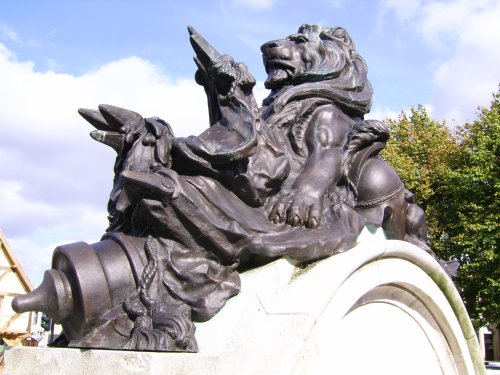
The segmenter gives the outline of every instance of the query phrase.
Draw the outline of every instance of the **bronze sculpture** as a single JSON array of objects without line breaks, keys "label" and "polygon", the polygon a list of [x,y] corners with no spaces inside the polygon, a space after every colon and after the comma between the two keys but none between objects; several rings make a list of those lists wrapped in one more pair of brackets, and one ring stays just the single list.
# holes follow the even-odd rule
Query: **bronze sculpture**
[{"label": "bronze sculpture", "polygon": [[367,67],[345,29],[303,25],[296,34],[264,44],[261,48],[268,77],[265,86],[272,91],[259,108],[251,92],[256,82],[245,65],[219,53],[193,29],[189,28],[190,40],[196,55],[196,82],[204,87],[208,100],[210,127],[199,136],[176,139],[169,124],[158,118],[144,118],[135,112],[103,104],[97,110],[80,109],[79,113],[96,128],[90,136],[116,150],[115,176],[108,206],[110,225],[100,242],[90,245],[81,242],[58,247],[54,252],[52,269],[46,272],[42,285],[30,294],[16,298],[13,304],[15,311],[43,310],[63,325],[65,336],[57,343],[61,346],[174,351],[197,351],[193,321],[207,321],[222,308],[227,300],[239,292],[239,272],[286,255],[299,263],[311,262],[351,248],[364,225],[382,227],[389,238],[410,241],[429,253],[425,216],[392,168],[378,156],[390,135],[384,122],[363,119],[371,107],[372,89],[367,77]]}]

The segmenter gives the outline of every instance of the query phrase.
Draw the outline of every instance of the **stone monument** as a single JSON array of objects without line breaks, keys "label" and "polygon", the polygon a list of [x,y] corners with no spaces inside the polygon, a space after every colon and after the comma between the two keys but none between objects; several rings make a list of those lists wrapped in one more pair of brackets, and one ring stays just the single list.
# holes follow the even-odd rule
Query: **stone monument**
[{"label": "stone monument", "polygon": [[[427,317],[445,310],[429,306],[416,290],[401,290],[388,270],[386,283],[375,283],[369,294],[356,293],[356,283],[351,283],[353,297],[343,283],[365,265],[393,257],[410,260],[426,271],[415,278],[438,280],[447,288],[454,288],[449,276],[455,265],[439,260],[428,246],[425,215],[396,173],[379,155],[389,138],[389,130],[384,122],[364,119],[372,104],[372,89],[367,77],[367,66],[345,29],[303,24],[296,33],[261,46],[270,94],[259,108],[252,93],[255,82],[246,65],[220,53],[192,28],[188,28],[197,67],[195,79],[206,91],[211,126],[198,136],[176,138],[169,123],[159,118],[144,118],[136,112],[109,105],[100,105],[98,110],[80,109],[79,113],[97,129],[91,132],[92,138],[113,148],[117,154],[113,184],[108,205],[109,226],[101,240],[91,245],[81,242],[59,246],[54,251],[52,265],[38,289],[13,301],[15,311],[42,310],[63,326],[64,334],[53,346],[78,348],[197,352],[205,353],[197,339],[196,327],[204,342],[225,330],[244,340],[241,329],[234,330],[235,305],[248,310],[248,325],[256,324],[259,307],[272,310],[281,299],[286,306],[283,311],[305,314],[300,323],[286,322],[297,328],[296,342],[290,339],[290,353],[303,355],[292,371],[314,371],[308,361],[328,358],[311,355],[314,347],[325,350],[321,330],[316,329],[315,339],[308,335],[313,327],[324,325],[325,332],[338,325],[350,310],[377,301],[386,291],[409,305],[415,295]],[[451,323],[442,317],[425,320],[446,330],[432,345],[444,345],[456,336],[454,349],[440,351],[438,368],[466,373],[482,368],[477,359],[474,334],[458,295],[441,292],[437,288],[432,296],[453,305],[442,316],[460,316]],[[271,293],[254,299],[246,300],[241,276],[255,285],[265,282]],[[362,252],[356,245],[364,235],[376,237],[371,253],[367,242]],[[272,319],[261,326],[251,326],[265,341]],[[232,309],[224,304],[242,290]],[[314,286],[306,275],[318,273],[323,269]],[[306,289],[320,290],[317,302]],[[296,352],[293,346],[306,342],[306,347]],[[333,314],[323,319],[325,308]],[[288,346],[269,333],[279,345]],[[462,334],[450,334],[456,327]],[[333,273],[329,277],[325,263]]]}]

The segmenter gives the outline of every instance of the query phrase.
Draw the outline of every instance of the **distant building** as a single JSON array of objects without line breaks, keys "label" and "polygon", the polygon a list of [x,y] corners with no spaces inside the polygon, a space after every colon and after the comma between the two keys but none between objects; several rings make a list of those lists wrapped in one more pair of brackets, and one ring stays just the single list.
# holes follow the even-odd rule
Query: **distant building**
[{"label": "distant building", "polygon": [[490,325],[487,327],[482,327],[479,331],[478,338],[483,351],[483,354],[486,361],[500,361],[500,325]]},{"label": "distant building", "polygon": [[14,297],[33,291],[32,285],[10,248],[4,235],[0,229],[0,329],[0,338],[4,340],[5,344],[12,346],[20,344],[23,340],[33,344],[32,334],[34,326],[39,322],[32,322],[37,319],[39,314],[31,312],[19,314],[12,310],[11,304]]},{"label": "distant building", "polygon": [[21,344],[25,346],[47,346],[49,342],[58,337],[62,329],[60,325],[52,323],[51,329],[47,332],[42,326],[42,318],[43,314],[40,312],[30,312],[19,314],[14,311],[11,306],[12,301],[16,296],[25,294],[34,290],[31,283],[14,254],[1,230],[0,231],[0,338],[9,346],[15,346]]}]

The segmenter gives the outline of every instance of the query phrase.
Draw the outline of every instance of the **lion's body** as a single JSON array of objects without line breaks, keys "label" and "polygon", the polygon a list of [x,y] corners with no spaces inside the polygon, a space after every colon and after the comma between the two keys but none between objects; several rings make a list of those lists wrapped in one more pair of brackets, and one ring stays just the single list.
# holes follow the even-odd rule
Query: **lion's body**
[{"label": "lion's body", "polygon": [[[394,170],[378,156],[390,134],[383,123],[374,121],[363,121],[363,116],[371,109],[372,89],[367,77],[367,68],[365,62],[356,51],[353,42],[345,30],[341,28],[325,28],[305,25],[300,28],[298,33],[281,40],[270,41],[261,47],[268,76],[266,87],[272,90],[261,111],[263,123],[280,134],[288,152],[291,172],[281,189],[278,198],[271,201],[270,218],[273,222],[315,228],[325,223],[324,217],[330,208],[332,192],[342,183],[349,191],[344,198],[364,216],[368,224],[382,226],[390,238],[408,240],[429,251],[424,212],[411,200],[412,196],[406,189]],[[364,201],[367,196],[372,197],[373,205]],[[383,146],[373,148],[374,141]],[[359,172],[352,176],[353,168]],[[363,136],[356,136],[360,132],[364,132]]]},{"label": "lion's body", "polygon": [[303,226],[315,228],[322,224],[325,206],[325,198],[330,190],[334,189],[342,177],[342,162],[344,149],[349,134],[356,123],[362,120],[364,114],[370,110],[372,91],[366,76],[367,68],[363,60],[355,50],[354,45],[346,31],[341,28],[322,28],[305,26],[300,29],[298,34],[294,34],[285,39],[272,41],[263,45],[262,50],[268,76],[266,86],[272,90],[270,96],[264,101],[265,106],[262,111],[262,120],[269,127],[282,132],[290,157],[292,174],[281,191],[270,212],[270,219],[277,223],[285,222],[293,226]]}]

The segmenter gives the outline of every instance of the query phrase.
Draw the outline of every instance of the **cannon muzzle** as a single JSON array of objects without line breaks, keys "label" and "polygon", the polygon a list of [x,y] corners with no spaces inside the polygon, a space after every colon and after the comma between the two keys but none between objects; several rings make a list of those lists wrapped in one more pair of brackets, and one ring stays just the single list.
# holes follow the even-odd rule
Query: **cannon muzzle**
[{"label": "cannon muzzle", "polygon": [[147,260],[143,250],[144,242],[143,238],[130,237],[121,233],[106,234],[101,241],[91,245],[81,242],[59,246],[54,251],[52,261],[52,269],[46,271],[42,282],[38,288],[25,295],[17,296],[12,303],[12,308],[19,313],[30,311],[41,311],[50,316],[56,323],[61,324],[68,340],[77,340],[87,334],[100,318],[105,313],[114,307],[121,305],[125,298],[136,292],[137,285]]},{"label": "cannon muzzle", "polygon": [[41,285],[36,289],[28,294],[15,297],[12,303],[13,310],[19,313],[30,311],[40,311],[45,313],[51,317],[58,325],[63,320],[69,317],[73,311],[73,301],[70,284],[65,274],[57,270],[52,269],[46,271]]}]

